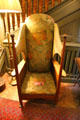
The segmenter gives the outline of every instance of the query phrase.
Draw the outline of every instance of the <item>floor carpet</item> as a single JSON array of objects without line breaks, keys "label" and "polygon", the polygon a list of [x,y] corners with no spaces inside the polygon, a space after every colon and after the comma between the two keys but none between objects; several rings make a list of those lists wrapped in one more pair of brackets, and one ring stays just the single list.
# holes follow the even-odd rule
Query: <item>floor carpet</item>
[{"label": "floor carpet", "polygon": [[22,111],[20,107],[19,109],[19,102],[17,101],[10,100],[8,99],[0,98],[0,120],[80,120],[80,109],[79,107],[74,109],[75,108],[73,108],[57,107],[50,102],[46,103],[42,101],[38,100],[39,101],[30,101],[24,104],[24,108]]}]

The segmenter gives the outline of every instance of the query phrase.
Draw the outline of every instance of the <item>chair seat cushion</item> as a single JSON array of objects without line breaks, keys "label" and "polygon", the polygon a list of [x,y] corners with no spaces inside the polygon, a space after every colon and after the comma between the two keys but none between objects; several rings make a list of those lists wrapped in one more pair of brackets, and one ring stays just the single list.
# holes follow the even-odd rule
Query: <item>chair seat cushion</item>
[{"label": "chair seat cushion", "polygon": [[21,92],[24,94],[55,94],[56,92],[56,88],[55,83],[52,76],[50,72],[48,73],[27,73],[25,77],[24,81],[22,85]]}]

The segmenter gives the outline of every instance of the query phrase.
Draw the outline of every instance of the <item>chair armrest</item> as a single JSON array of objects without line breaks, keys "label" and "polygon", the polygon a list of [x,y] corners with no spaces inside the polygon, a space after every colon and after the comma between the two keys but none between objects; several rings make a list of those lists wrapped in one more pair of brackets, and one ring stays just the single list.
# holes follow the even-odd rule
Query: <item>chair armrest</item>
[{"label": "chair armrest", "polygon": [[[55,60],[56,61],[52,61],[55,72],[54,75],[55,73],[56,83],[58,87],[59,78],[60,68],[60,64]],[[62,76],[66,77],[64,76],[66,76],[66,72],[62,69]]]},{"label": "chair armrest", "polygon": [[[26,62],[24,59],[18,64],[18,73],[20,74]],[[13,77],[16,76],[15,70],[14,68],[11,74]]]},{"label": "chair armrest", "polygon": [[[27,70],[27,65],[25,60],[23,59],[18,65],[18,74],[20,79],[19,80],[20,85],[21,85],[25,76],[25,74]],[[17,76],[16,75],[15,69],[14,69],[11,74],[12,74],[13,77]]]},{"label": "chair armrest", "polygon": [[[60,65],[57,61],[53,61],[53,65],[57,76],[58,75],[59,76],[60,69]],[[64,69],[62,69],[62,76],[64,76],[65,78],[66,74],[66,73]]]}]

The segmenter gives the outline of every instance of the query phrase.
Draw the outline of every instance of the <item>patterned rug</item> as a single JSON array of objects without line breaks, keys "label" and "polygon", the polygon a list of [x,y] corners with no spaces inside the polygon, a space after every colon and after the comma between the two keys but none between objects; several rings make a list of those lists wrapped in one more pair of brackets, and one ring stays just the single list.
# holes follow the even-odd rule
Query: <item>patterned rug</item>
[{"label": "patterned rug", "polygon": [[71,108],[59,107],[57,107],[50,102],[51,103],[47,102],[49,103],[43,103],[45,102],[38,100],[40,101],[30,101],[24,104],[24,110],[21,110],[21,108],[19,108],[19,102],[15,101],[2,98],[0,98],[0,120],[80,120],[80,108],[74,108],[76,109]]}]

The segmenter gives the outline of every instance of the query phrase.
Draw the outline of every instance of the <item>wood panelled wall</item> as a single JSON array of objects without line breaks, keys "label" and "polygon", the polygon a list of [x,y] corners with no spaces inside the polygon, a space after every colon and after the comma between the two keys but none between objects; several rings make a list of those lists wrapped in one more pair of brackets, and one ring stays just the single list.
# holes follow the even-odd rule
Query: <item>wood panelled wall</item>
[{"label": "wood panelled wall", "polygon": [[68,37],[68,41],[71,42],[79,42],[80,44],[80,18],[76,18],[76,19],[71,20],[73,21],[67,22],[67,20],[65,25],[64,23],[61,27],[60,25],[60,30],[61,34],[64,34],[65,33],[69,35]]},{"label": "wood panelled wall", "polygon": [[[8,13],[7,15],[2,13],[1,15],[0,13],[0,17],[1,21],[0,22],[2,22],[3,23],[4,35],[6,35],[6,32],[11,32],[11,30],[14,30],[14,32],[16,27],[20,27],[20,23],[25,21],[26,16],[30,16],[31,14],[38,13],[43,13],[49,10],[55,6],[55,5],[59,4],[64,0],[20,0],[22,11],[21,15],[20,13],[14,14],[15,13],[12,14]],[[0,27],[0,31],[1,33],[1,29]]]},{"label": "wood panelled wall", "polygon": [[65,33],[69,35],[68,37],[68,41],[73,42],[79,42],[80,44],[80,9],[78,10],[72,14],[68,15],[70,16],[63,17],[65,18],[57,22],[59,26],[60,30],[60,33],[63,34]]},{"label": "wood panelled wall", "polygon": [[22,18],[24,23],[26,15],[29,16],[32,14],[37,13],[43,13],[49,10],[59,4],[65,0],[20,0],[21,5],[22,9]]}]

